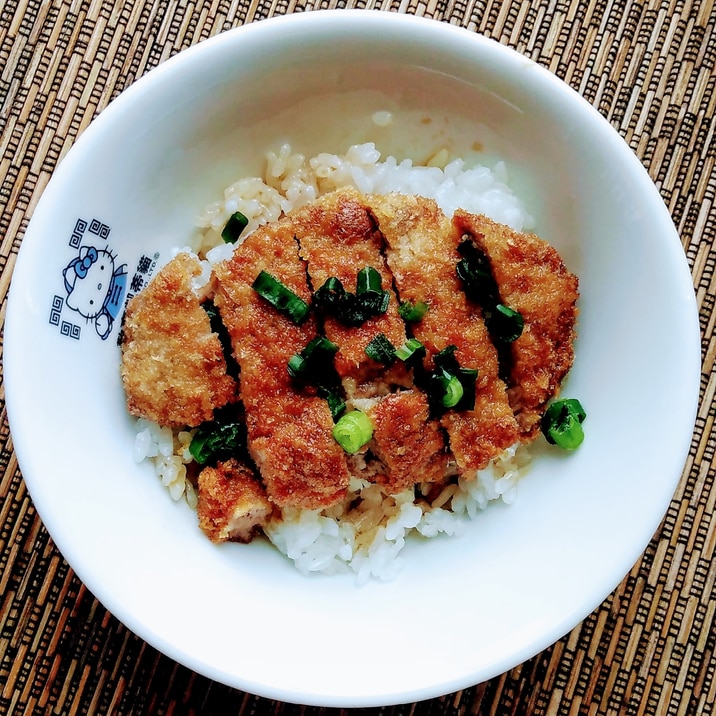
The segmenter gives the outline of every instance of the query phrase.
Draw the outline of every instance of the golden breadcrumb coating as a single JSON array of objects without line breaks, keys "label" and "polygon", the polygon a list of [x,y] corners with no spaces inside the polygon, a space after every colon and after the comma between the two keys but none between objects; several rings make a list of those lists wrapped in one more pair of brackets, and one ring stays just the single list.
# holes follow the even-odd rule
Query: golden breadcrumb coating
[{"label": "golden breadcrumb coating", "polygon": [[162,268],[148,286],[128,302],[123,327],[121,373],[130,413],[164,425],[193,427],[212,418],[214,409],[234,400],[237,392],[236,381],[229,376],[220,341],[212,331],[209,319],[192,287],[192,278],[202,273],[199,261],[189,254],[180,253]]},{"label": "golden breadcrumb coating", "polygon": [[279,505],[313,509],[332,505],[344,497],[348,486],[349,476],[345,453],[332,437],[333,420],[326,401],[316,396],[315,389],[297,385],[288,375],[287,364],[292,355],[300,352],[318,332],[313,313],[299,326],[277,311],[251,287],[261,270],[266,270],[306,301],[310,301],[305,267],[299,256],[290,218],[257,229],[245,240],[230,259],[215,266],[217,284],[215,302],[231,337],[234,353],[241,369],[241,396],[246,412],[249,451],[261,474],[271,500]]},{"label": "golden breadcrumb coating", "polygon": [[382,398],[366,411],[374,426],[372,449],[386,468],[386,472],[379,475],[376,481],[384,485],[388,494],[395,494],[420,482],[438,482],[444,479],[446,473],[448,458],[443,436],[437,421],[429,419],[429,408],[426,396],[415,390],[405,390]]},{"label": "golden breadcrumb coating", "polygon": [[448,433],[449,445],[461,472],[471,474],[487,465],[490,460],[518,441],[518,427],[507,397],[505,385],[500,378],[497,352],[490,338],[480,311],[467,300],[456,273],[456,265],[460,259],[457,249],[461,238],[434,200],[392,193],[384,196],[372,195],[368,200],[388,247],[387,257],[401,300],[428,303],[429,309],[423,319],[412,327],[414,335],[428,350],[428,359],[451,344],[457,346],[455,356],[462,367],[479,371],[474,409],[469,411],[447,411],[440,421]]},{"label": "golden breadcrumb coating", "polygon": [[508,394],[523,434],[522,440],[536,437],[546,404],[559,393],[560,386],[574,359],[574,343],[579,291],[577,277],[568,271],[558,253],[551,245],[535,235],[516,232],[485,217],[457,211],[454,220],[460,234],[468,234],[487,257],[503,303],[520,312],[524,320],[523,334],[510,345],[510,373],[508,381]]},{"label": "golden breadcrumb coating", "polygon": [[265,525],[273,510],[273,506],[269,500],[264,489],[250,468],[234,459],[206,467],[201,472],[198,479],[198,497],[197,512],[200,527],[212,542],[230,541],[249,542],[258,531]]},{"label": "golden breadcrumb coating", "polygon": [[[344,386],[350,397],[367,397],[380,391],[380,386],[387,384],[406,384],[408,376],[402,363],[397,363],[389,369],[368,357],[364,349],[380,332],[397,348],[406,341],[404,322],[398,314],[398,303],[392,288],[392,278],[382,253],[382,239],[360,195],[353,189],[343,189],[326,195],[314,203],[292,213],[291,217],[301,256],[307,262],[308,272],[315,291],[329,278],[334,277],[340,280],[346,291],[355,292],[357,272],[371,266],[381,275],[383,289],[390,292],[390,301],[385,313],[370,317],[361,326],[347,326],[331,315],[324,316],[324,329],[327,337],[339,346],[334,363],[339,376],[345,379]],[[379,386],[368,384],[379,378]]]}]

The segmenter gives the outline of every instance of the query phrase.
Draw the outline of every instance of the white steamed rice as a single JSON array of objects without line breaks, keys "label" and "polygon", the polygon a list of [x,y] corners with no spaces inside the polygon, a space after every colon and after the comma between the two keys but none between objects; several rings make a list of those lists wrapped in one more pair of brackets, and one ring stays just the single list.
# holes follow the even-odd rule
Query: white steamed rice
[{"label": "white steamed rice", "polygon": [[[349,185],[365,193],[403,192],[435,199],[446,214],[451,215],[458,208],[488,216],[519,231],[532,228],[533,220],[509,187],[506,164],[498,161],[492,169],[481,165],[468,167],[461,158],[450,160],[446,150],[439,152],[424,166],[389,156],[383,159],[373,143],[352,146],[344,155],[322,153],[308,159],[284,143],[277,152],[268,152],[264,177],[245,177],[226,188],[223,199],[208,206],[197,220],[199,231],[193,246],[184,247],[203,259],[203,273],[194,284],[197,291],[209,280],[212,264],[229,257],[235,246],[223,243],[220,233],[231,214],[240,210],[250,221],[243,238],[260,225],[279,219],[282,214],[310,203],[325,193]],[[359,584],[373,578],[384,580],[395,578],[402,566],[401,551],[409,534],[430,538],[439,535],[460,535],[466,522],[494,501],[514,502],[521,469],[529,461],[525,448],[514,446],[471,479],[460,478],[428,502],[419,489],[386,496],[380,486],[354,478],[349,498],[341,505],[323,511],[286,509],[264,529],[269,540],[305,574],[353,571]],[[192,431],[173,431],[140,418],[137,422],[134,456],[137,461],[150,459],[160,480],[175,501],[184,498],[193,509],[198,499],[185,467],[192,459],[188,449]]]}]

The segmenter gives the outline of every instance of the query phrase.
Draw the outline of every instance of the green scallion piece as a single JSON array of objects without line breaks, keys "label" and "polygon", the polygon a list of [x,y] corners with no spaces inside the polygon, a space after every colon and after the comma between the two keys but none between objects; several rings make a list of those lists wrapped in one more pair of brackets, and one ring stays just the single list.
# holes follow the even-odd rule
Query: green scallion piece
[{"label": "green scallion piece", "polygon": [[461,381],[456,374],[441,368],[438,368],[429,375],[428,392],[428,397],[433,407],[439,411],[457,406],[463,397],[464,391]]},{"label": "green scallion piece", "polygon": [[364,413],[355,409],[354,411],[344,414],[335,425],[332,433],[335,440],[347,453],[352,454],[356,453],[362,447],[369,442],[373,434],[373,425],[369,417]]},{"label": "green scallion piece", "polygon": [[189,452],[198,464],[203,465],[243,453],[246,448],[246,432],[245,423],[236,417],[230,417],[219,414],[213,420],[202,423],[196,431],[189,445]]},{"label": "green scallion piece", "polygon": [[388,291],[375,292],[371,291],[366,291],[356,295],[356,300],[357,312],[363,316],[363,322],[371,317],[384,314],[388,308],[390,296]]},{"label": "green scallion piece", "polygon": [[485,254],[481,251],[469,239],[462,242],[457,249],[462,258],[456,265],[456,274],[461,281],[465,292],[470,298],[484,306],[494,305],[498,300],[498,290],[490,268],[489,262]]},{"label": "green scallion piece", "polygon": [[330,277],[313,293],[313,301],[320,309],[347,326],[358,327],[372,317],[385,313],[389,305],[390,293],[382,289],[382,280],[378,271],[371,267],[366,267],[357,272],[356,287],[356,293],[346,291],[341,281],[336,277]]},{"label": "green scallion piece", "polygon": [[459,364],[455,355],[458,346],[450,344],[433,356],[433,361],[436,366],[452,373],[456,373],[459,369]]},{"label": "green scallion piece", "polygon": [[373,360],[387,366],[392,364],[396,360],[395,348],[387,337],[383,333],[379,333],[369,342],[365,349],[365,353]]},{"label": "green scallion piece", "polygon": [[401,302],[398,308],[399,315],[407,322],[419,322],[426,314],[429,308],[428,304],[423,301],[418,301],[414,303],[406,300]]},{"label": "green scallion piece", "polygon": [[303,379],[316,377],[330,368],[331,361],[339,346],[323,336],[315,336],[304,348],[301,352],[292,356],[287,363],[287,369],[291,377],[295,379]]},{"label": "green scallion piece", "polygon": [[275,308],[290,319],[294,323],[298,325],[306,318],[310,310],[310,306],[280,281],[267,272],[262,270],[252,284],[252,288]]},{"label": "green scallion piece", "polygon": [[423,344],[419,341],[417,339],[411,338],[401,347],[395,350],[396,357],[406,363],[412,363],[419,362],[426,354],[426,350]]},{"label": "green scallion piece", "polygon": [[287,370],[292,378],[299,378],[305,371],[306,361],[300,354],[294,354],[289,360],[287,364]]},{"label": "green scallion piece", "polygon": [[582,424],[586,417],[586,413],[580,402],[576,399],[561,399],[553,402],[548,408],[541,421],[541,430],[548,442],[566,450],[574,450],[580,446],[584,438]]},{"label": "green scallion piece", "polygon": [[247,226],[249,222],[248,218],[241,212],[237,211],[230,217],[222,231],[221,236],[224,242],[229,243],[236,243],[241,234]]},{"label": "green scallion piece", "polygon": [[334,422],[337,422],[341,416],[345,413],[346,405],[344,401],[338,392],[324,386],[319,386],[317,390],[318,395],[327,401]]},{"label": "green scallion piece", "polygon": [[476,386],[478,375],[478,369],[473,369],[461,368],[457,371],[456,377],[460,381],[463,391],[462,397],[454,407],[455,411],[473,410],[475,406],[476,392]]},{"label": "green scallion piece", "polygon": [[315,292],[314,297],[316,300],[329,306],[334,302],[339,301],[344,299],[346,292],[341,281],[336,277],[329,277],[319,289]]},{"label": "green scallion piece", "polygon": [[451,408],[457,405],[463,397],[463,387],[457,376],[446,373],[442,377],[441,382],[443,385],[443,394],[441,400],[443,407],[447,408]]},{"label": "green scallion piece", "polygon": [[360,295],[367,292],[379,293],[383,293],[382,284],[382,279],[380,273],[372,267],[368,266],[358,271],[356,283],[356,294]]},{"label": "green scallion piece", "polygon": [[489,331],[493,338],[504,343],[510,343],[516,340],[521,336],[524,326],[524,320],[521,314],[517,311],[499,302],[488,314],[486,323]]}]

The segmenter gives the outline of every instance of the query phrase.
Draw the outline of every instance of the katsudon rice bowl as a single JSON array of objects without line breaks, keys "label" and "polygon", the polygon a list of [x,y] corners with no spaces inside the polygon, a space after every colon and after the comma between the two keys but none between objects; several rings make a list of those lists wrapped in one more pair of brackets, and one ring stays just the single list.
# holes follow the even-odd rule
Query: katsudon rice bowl
[{"label": "katsudon rice bowl", "polygon": [[[254,23],[200,43],[142,76],[92,121],[63,158],[33,212],[16,261],[4,332],[4,385],[13,443],[33,503],[58,548],[92,594],[131,630],[180,663],[223,684],[285,702],[358,708],[412,702],[462,689],[510,669],[564,635],[609,595],[647,546],[672,497],[688,450],[699,383],[698,325],[688,264],[661,196],[628,146],[585,100],[531,60],[465,29],[397,13],[320,10]],[[519,342],[532,335],[539,312],[566,317],[559,349],[546,361],[518,359]],[[578,400],[567,415],[583,434],[562,449],[542,433],[542,415],[559,399]],[[207,459],[196,436],[228,416],[238,439],[230,453]],[[209,369],[192,374],[210,393],[168,409],[200,344]],[[538,399],[527,370],[546,363],[553,379]],[[495,418],[489,440],[472,440],[470,424]],[[231,489],[249,491],[248,510],[222,501]],[[154,339],[160,367],[147,369],[147,347]],[[527,273],[514,271],[514,252],[526,257]],[[539,275],[542,289],[524,291]]]},{"label": "katsudon rice bowl", "polygon": [[[122,374],[130,411],[138,417],[134,459],[149,459],[172,497],[198,509],[200,527],[213,542],[250,541],[260,532],[305,574],[355,571],[358,582],[393,579],[403,565],[399,555],[411,531],[423,537],[462,534],[463,523],[495,500],[511,505],[529,461],[527,445],[538,437],[548,405],[569,404],[557,399],[573,360],[579,282],[547,243],[525,232],[534,222],[510,187],[505,164],[470,166],[441,147],[424,165],[381,155],[373,143],[351,146],[344,155],[321,153],[308,158],[285,144],[266,153],[263,175],[237,179],[197,217],[197,233],[128,306],[121,336]],[[256,284],[241,301],[244,330],[271,333],[271,322],[282,337],[248,350],[226,299],[237,286],[226,266],[245,253],[245,241],[259,254],[247,276],[253,280],[264,268],[281,276],[295,264],[312,284],[365,272],[365,261],[386,286],[387,305],[379,313],[348,322],[320,301],[321,291],[311,292],[316,324],[302,334],[291,335],[293,321],[257,294]],[[470,222],[479,218],[480,241],[501,281],[496,290],[522,325],[508,341],[489,328],[492,307],[470,293],[469,277],[457,275],[465,264]],[[432,383],[423,374],[446,349],[477,370],[471,402],[455,401],[447,408],[432,395]],[[335,351],[336,381],[325,376],[334,366],[323,361],[317,398],[311,384],[292,372],[290,357],[316,342],[316,335]],[[322,455],[315,470],[291,447],[278,447],[283,430],[302,453],[315,405],[334,420],[316,420],[326,440],[311,436],[310,450]],[[359,415],[372,433],[342,455],[330,430]],[[469,210],[471,219],[443,239],[436,230],[440,220]],[[431,352],[418,363],[395,359],[410,347],[427,352],[420,339],[428,341]],[[280,227],[287,224],[286,250],[296,249],[295,260],[276,260],[283,238]],[[224,354],[207,365],[205,343],[212,337]],[[395,120],[389,111],[376,111],[370,119],[383,128]],[[582,416],[571,428],[577,437],[568,449],[576,449],[583,438]],[[275,401],[285,412],[289,403],[296,415],[283,421],[271,404]],[[424,288],[414,282],[427,262],[431,267]],[[258,416],[272,424],[270,431],[253,425]],[[370,352],[387,344],[388,357]],[[520,245],[517,261],[505,250]],[[354,229],[364,213],[368,228]],[[462,321],[458,338],[451,329]],[[419,316],[400,313],[406,306]],[[276,351],[286,352],[275,366]]]}]

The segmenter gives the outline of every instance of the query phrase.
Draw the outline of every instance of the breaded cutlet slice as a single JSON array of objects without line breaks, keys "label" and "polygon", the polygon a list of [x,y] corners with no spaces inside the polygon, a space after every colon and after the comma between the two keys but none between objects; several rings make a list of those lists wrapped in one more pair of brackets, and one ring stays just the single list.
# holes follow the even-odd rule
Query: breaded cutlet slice
[{"label": "breaded cutlet slice", "polygon": [[234,459],[203,468],[198,479],[198,495],[197,512],[200,529],[214,542],[233,541],[248,542],[260,531],[271,515],[274,508],[267,495],[265,490],[249,467]]},{"label": "breaded cutlet slice", "polygon": [[345,495],[350,480],[345,454],[332,437],[333,420],[327,402],[315,394],[315,390],[294,384],[287,372],[287,363],[293,355],[300,352],[317,333],[316,321],[312,313],[299,325],[276,310],[251,287],[261,270],[266,270],[306,302],[310,301],[305,267],[298,254],[298,249],[290,221],[281,220],[252,232],[231,257],[215,266],[215,304],[230,335],[234,353],[241,370],[241,397],[245,407],[249,451],[258,468],[271,500],[278,505],[310,509],[318,509],[334,504]]},{"label": "breaded cutlet slice", "polygon": [[212,332],[209,318],[192,288],[192,280],[202,272],[198,258],[186,253],[180,253],[162,268],[146,288],[128,302],[123,325],[121,348],[121,373],[130,413],[167,426],[196,426],[213,417],[213,410],[237,399],[237,382],[227,374],[227,367],[219,337]]},{"label": "breaded cutlet slice", "polygon": [[432,199],[393,193],[386,195],[371,195],[367,199],[387,246],[387,260],[401,299],[428,303],[429,309],[423,318],[412,326],[413,334],[426,348],[428,366],[432,356],[450,345],[457,346],[455,356],[462,367],[479,370],[474,409],[469,411],[448,411],[440,419],[447,433],[450,447],[460,472],[469,476],[486,466],[488,462],[518,441],[518,427],[507,397],[505,384],[500,378],[497,352],[490,338],[481,313],[468,303],[456,273],[456,265],[460,258],[457,249],[460,239],[451,222]]},{"label": "breaded cutlet slice", "polygon": [[369,318],[361,326],[349,327],[330,315],[324,316],[324,330],[327,337],[340,347],[334,361],[348,400],[378,396],[377,404],[369,412],[375,427],[371,448],[381,461],[384,469],[380,479],[393,493],[418,482],[432,482],[443,477],[448,462],[443,436],[437,421],[429,417],[428,403],[425,395],[415,391],[389,392],[397,386],[412,386],[412,375],[401,360],[388,367],[371,359],[366,353],[366,346],[381,333],[398,349],[407,339],[404,322],[398,312],[398,302],[392,288],[392,276],[383,254],[383,240],[362,197],[354,188],[333,192],[291,215],[302,258],[306,261],[314,290],[332,276],[340,279],[346,290],[354,291],[357,272],[369,265],[380,274],[383,288],[391,294],[386,312]]},{"label": "breaded cutlet slice", "polygon": [[444,438],[437,420],[429,419],[429,408],[426,396],[417,390],[405,390],[383,397],[366,410],[374,426],[372,449],[386,469],[378,475],[375,481],[383,485],[388,494],[395,494],[422,482],[429,483],[441,482],[445,477],[448,459]]},{"label": "breaded cutlet slice", "polygon": [[524,321],[523,334],[510,345],[510,372],[508,380],[508,394],[525,440],[536,437],[547,403],[559,393],[561,383],[573,364],[575,330],[578,311],[576,304],[579,294],[578,278],[566,268],[557,251],[545,241],[532,234],[517,232],[488,218],[458,210],[453,218],[459,233],[469,235],[479,249],[486,255],[503,303],[520,312]]},{"label": "breaded cutlet slice", "polygon": [[346,291],[355,292],[357,272],[370,266],[380,274],[383,288],[391,293],[386,313],[370,317],[361,326],[347,326],[330,314],[323,316],[324,331],[327,338],[340,347],[333,361],[349,398],[368,397],[381,392],[381,385],[394,384],[409,385],[409,378],[403,364],[398,362],[388,369],[370,358],[365,351],[367,345],[381,332],[396,348],[404,344],[406,339],[404,323],[398,312],[398,302],[392,290],[392,278],[382,253],[382,240],[369,213],[358,192],[351,188],[329,193],[312,204],[290,214],[301,256],[306,262],[313,289],[318,289],[330,277],[339,278]]}]

